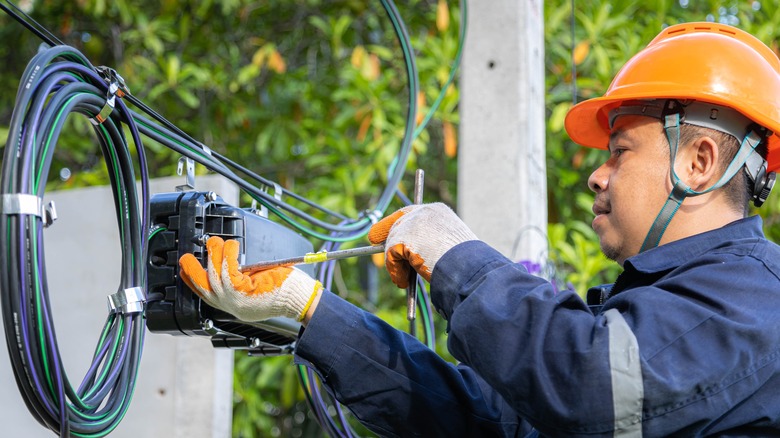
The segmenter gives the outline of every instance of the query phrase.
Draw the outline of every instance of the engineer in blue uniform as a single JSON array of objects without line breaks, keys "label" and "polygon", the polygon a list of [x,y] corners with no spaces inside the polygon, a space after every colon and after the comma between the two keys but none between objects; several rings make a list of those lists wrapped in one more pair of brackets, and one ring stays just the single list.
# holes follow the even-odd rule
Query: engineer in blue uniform
[{"label": "engineer in blue uniform", "polygon": [[313,367],[335,396],[371,429],[382,436],[694,436],[780,436],[780,248],[763,237],[761,218],[748,216],[748,203],[761,204],[769,194],[780,159],[780,60],[766,45],[739,29],[714,23],[687,23],[668,27],[621,69],[604,96],[576,104],[566,117],[566,129],[575,143],[608,150],[608,159],[589,176],[588,185],[595,195],[593,225],[604,253],[625,268],[614,284],[590,289],[587,304],[573,291],[555,291],[549,282],[532,275],[478,239],[449,208],[441,204],[414,205],[395,212],[372,227],[369,240],[386,245],[386,265],[394,282],[404,288],[410,265],[430,282],[432,302],[448,323],[448,348],[461,365],[449,364],[417,340],[343,300],[297,269],[279,268],[247,276],[237,271],[237,242],[211,238],[207,271],[191,258],[181,258],[182,278],[206,301],[247,321],[283,316],[301,319],[306,326],[296,346],[295,361]]}]

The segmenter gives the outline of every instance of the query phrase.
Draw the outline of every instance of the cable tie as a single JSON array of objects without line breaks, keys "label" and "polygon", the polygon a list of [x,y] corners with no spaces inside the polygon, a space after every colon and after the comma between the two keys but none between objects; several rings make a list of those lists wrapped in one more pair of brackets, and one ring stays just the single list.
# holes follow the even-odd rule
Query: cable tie
[{"label": "cable tie", "polygon": [[202,143],[199,143],[200,147],[202,148],[203,152],[209,156],[213,156],[212,151],[208,146]]},{"label": "cable tie", "polygon": [[7,215],[34,215],[43,218],[43,202],[41,198],[35,195],[29,194],[6,194],[2,195],[2,214]]},{"label": "cable tie", "polygon": [[132,287],[108,296],[108,305],[110,313],[120,313],[125,314],[142,312],[144,308],[144,304],[146,299],[143,289],[140,287]]}]

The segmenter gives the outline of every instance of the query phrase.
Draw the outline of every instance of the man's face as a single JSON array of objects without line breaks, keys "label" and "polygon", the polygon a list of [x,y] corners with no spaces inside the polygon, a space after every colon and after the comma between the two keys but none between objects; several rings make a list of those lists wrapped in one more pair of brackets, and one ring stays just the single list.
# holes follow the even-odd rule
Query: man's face
[{"label": "man's face", "polygon": [[670,193],[669,162],[668,144],[661,123],[656,119],[639,116],[623,116],[617,119],[612,131],[609,144],[610,158],[592,173],[588,181],[589,188],[595,193],[595,200],[592,208],[595,215],[591,225],[599,237],[601,248],[605,255],[622,265],[627,258],[637,254],[652,224]]}]

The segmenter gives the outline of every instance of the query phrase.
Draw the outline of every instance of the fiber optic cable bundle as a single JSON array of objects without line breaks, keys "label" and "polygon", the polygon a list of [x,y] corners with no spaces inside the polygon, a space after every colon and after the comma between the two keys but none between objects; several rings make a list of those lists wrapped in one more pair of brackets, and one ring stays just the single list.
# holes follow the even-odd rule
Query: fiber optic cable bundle
[{"label": "fiber optic cable bundle", "polygon": [[[68,46],[42,49],[29,63],[18,91],[2,165],[2,180],[0,184],[3,206],[0,222],[0,284],[6,338],[18,388],[28,408],[38,422],[63,436],[103,436],[117,426],[129,406],[140,361],[145,329],[142,316],[143,304],[145,245],[148,218],[142,200],[148,196],[148,182],[145,173],[140,174],[142,193],[137,192],[133,161],[121,124],[127,124],[136,147],[136,158],[145,170],[145,159],[138,132],[128,111],[120,99],[122,84],[99,74],[83,55]],[[43,229],[52,219],[42,201],[54,147],[68,114],[82,114],[90,119],[107,163],[116,206],[122,253],[121,274],[116,293],[110,295],[109,302],[113,304],[95,350],[92,363],[79,387],[74,387],[63,367],[51,316],[43,248]]]},{"label": "fiber optic cable bundle", "polygon": [[[391,21],[404,57],[408,86],[408,109],[404,136],[385,185],[374,206],[351,219],[283,188],[200,143],[133,96],[118,73],[109,68],[93,66],[79,51],[66,45],[7,0],[0,7],[45,42],[27,66],[19,87],[0,173],[0,295],[6,339],[17,386],[28,409],[39,423],[62,436],[101,437],[113,431],[125,415],[132,397],[143,347],[145,329],[143,315],[147,277],[146,265],[149,234],[149,188],[145,153],[141,137],[145,136],[230,179],[273,214],[299,232],[324,241],[326,250],[337,250],[342,243],[361,238],[389,206],[394,196],[405,197],[396,190],[405,170],[412,144],[438,107],[457,70],[465,31],[466,2],[461,3],[461,33],[458,53],[449,78],[422,123],[416,126],[418,83],[413,50],[406,29],[392,0],[379,0]],[[116,291],[108,295],[109,310],[89,368],[78,387],[74,387],[64,369],[53,324],[44,258],[43,231],[55,218],[53,210],[44,205],[45,188],[57,140],[69,114],[89,118],[105,161],[114,197],[121,252],[121,272]],[[354,436],[339,406],[333,419],[312,370],[298,369],[310,405],[323,428],[334,436]],[[433,324],[429,298],[422,282],[417,290],[426,344],[434,348]],[[329,288],[333,277],[334,261],[320,265],[319,278]]]},{"label": "fiber optic cable bundle", "polygon": [[[373,221],[382,216],[390,204],[406,169],[414,138],[421,132],[437,108],[447,88],[454,78],[454,69],[441,94],[422,123],[415,129],[418,106],[417,97],[419,88],[413,48],[399,12],[391,0],[380,0],[398,38],[404,59],[405,71],[409,85],[406,98],[408,106],[404,136],[387,179],[387,183],[373,205],[365,209],[357,218],[351,218],[322,206],[267,179],[196,140],[128,92],[120,99],[130,104],[131,108],[123,107],[136,126],[139,133],[225,177],[236,184],[271,213],[301,233],[325,241],[337,241],[344,242],[362,237],[367,233]],[[0,9],[10,15],[50,46],[65,45],[58,38],[10,2],[0,0]],[[343,232],[347,237],[339,236]]]}]

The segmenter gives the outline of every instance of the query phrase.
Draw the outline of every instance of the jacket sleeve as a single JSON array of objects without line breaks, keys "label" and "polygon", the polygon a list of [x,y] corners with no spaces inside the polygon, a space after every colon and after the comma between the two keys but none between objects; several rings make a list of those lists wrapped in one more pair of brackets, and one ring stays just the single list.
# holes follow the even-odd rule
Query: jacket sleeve
[{"label": "jacket sleeve", "polygon": [[313,368],[334,397],[349,409],[367,427],[382,436],[524,436],[532,429],[504,401],[500,395],[491,388],[468,367],[452,365],[416,339],[392,327],[373,315],[358,308],[327,291],[322,297],[312,319],[302,334],[296,346],[295,360]]},{"label": "jacket sleeve", "polygon": [[[594,316],[580,297],[571,290],[558,291],[546,280],[529,274],[521,265],[512,262],[480,240],[457,245],[440,259],[432,275],[431,292],[433,304],[449,321],[448,348],[455,358],[470,366],[505,398],[520,416],[526,419],[544,435],[569,435],[610,434],[617,430],[641,429],[641,376],[636,340],[618,312]],[[613,373],[615,366],[619,369],[616,378],[630,383],[620,403],[613,403]],[[610,343],[618,347],[618,357],[610,357]]]}]

